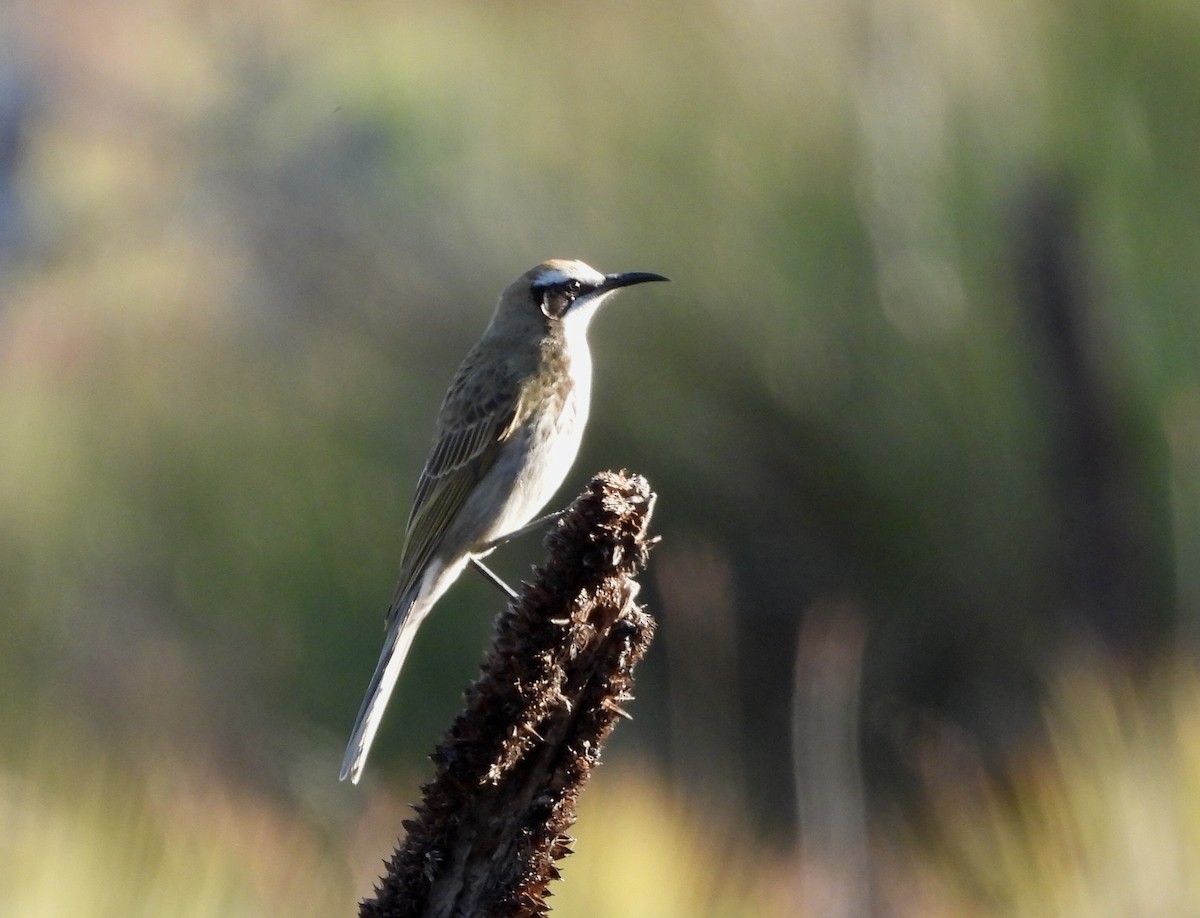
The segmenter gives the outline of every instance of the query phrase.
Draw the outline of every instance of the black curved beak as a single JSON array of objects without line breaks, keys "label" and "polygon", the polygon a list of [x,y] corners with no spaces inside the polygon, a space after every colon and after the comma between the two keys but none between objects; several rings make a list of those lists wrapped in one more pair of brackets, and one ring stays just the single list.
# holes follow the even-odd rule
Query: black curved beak
[{"label": "black curved beak", "polygon": [[645,272],[628,272],[605,275],[605,280],[598,289],[604,291],[609,291],[629,286],[648,282],[663,281],[670,281],[667,277],[655,273]]}]

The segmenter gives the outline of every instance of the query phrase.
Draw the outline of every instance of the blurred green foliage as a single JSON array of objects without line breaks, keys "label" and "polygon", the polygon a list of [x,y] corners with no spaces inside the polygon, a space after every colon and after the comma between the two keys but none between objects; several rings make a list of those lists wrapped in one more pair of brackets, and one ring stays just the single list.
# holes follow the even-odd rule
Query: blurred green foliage
[{"label": "blurred green foliage", "polygon": [[[605,270],[660,270],[675,281],[644,302],[619,302],[597,322],[594,419],[567,495],[601,467],[632,467],[657,487],[661,569],[645,594],[664,625],[634,710],[609,754],[651,763],[630,792],[651,800],[701,790],[731,823],[727,841],[695,848],[707,870],[746,833],[791,849],[789,714],[798,622],[813,603],[848,596],[868,618],[862,733],[872,789],[910,788],[935,822],[939,789],[912,760],[906,724],[932,717],[998,769],[1037,718],[1042,680],[1069,662],[1089,630],[1064,560],[1063,469],[1044,349],[1026,313],[1019,261],[1039,189],[1068,189],[1079,236],[1086,344],[1123,453],[1139,541],[1165,587],[1130,619],[1170,623],[1164,649],[1192,652],[1200,606],[1200,310],[1199,10],[1179,0],[987,4],[982,2],[495,4],[58,2],[9,4],[0,15],[0,557],[0,808],[20,814],[24,858],[76,858],[117,838],[168,852],[231,844],[244,808],[287,823],[273,852],[290,863],[325,862],[331,899],[312,894],[312,914],[364,893],[371,858],[383,856],[399,821],[372,823],[382,798],[332,784],[342,746],[375,656],[413,485],[443,388],[507,281],[546,256],[580,257]],[[486,585],[463,579],[423,629],[385,727],[370,782],[416,774],[471,676],[499,600]],[[212,797],[226,814],[187,837],[137,822],[150,787],[185,762],[175,788],[157,791],[167,809]],[[154,859],[119,864],[96,855],[89,885],[149,889],[173,869]],[[761,882],[783,890],[787,865],[746,845],[730,890]],[[194,914],[259,914],[268,898],[212,895]],[[538,556],[537,545],[514,546],[497,565],[516,580]],[[349,867],[329,867],[348,832],[369,832]],[[870,826],[890,840],[892,809],[881,804]],[[670,845],[704,834],[686,815]],[[266,867],[270,886],[306,880]],[[98,899],[93,914],[139,913]],[[95,817],[66,817],[95,798]],[[65,850],[46,838],[80,833]]]}]

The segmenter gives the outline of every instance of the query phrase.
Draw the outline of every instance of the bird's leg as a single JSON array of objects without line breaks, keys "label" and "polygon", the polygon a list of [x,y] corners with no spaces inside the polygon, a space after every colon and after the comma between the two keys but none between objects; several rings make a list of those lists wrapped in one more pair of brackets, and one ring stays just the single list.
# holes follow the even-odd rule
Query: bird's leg
[{"label": "bird's leg", "polygon": [[479,551],[478,555],[472,555],[471,562],[482,575],[499,588],[510,598],[515,598],[517,594],[503,579],[482,562],[481,558],[498,547],[520,537],[543,528],[548,524],[555,522],[564,515],[565,511],[561,510],[543,516],[514,531],[485,544]]},{"label": "bird's leg", "polygon": [[566,510],[559,510],[540,517],[520,528],[504,535],[486,544],[480,552],[485,554],[509,542],[533,532],[540,530],[557,521],[565,514]]},{"label": "bird's leg", "polygon": [[472,556],[471,562],[479,572],[483,574],[487,579],[507,595],[508,599],[516,598],[518,594],[498,575],[482,562],[481,558]]}]

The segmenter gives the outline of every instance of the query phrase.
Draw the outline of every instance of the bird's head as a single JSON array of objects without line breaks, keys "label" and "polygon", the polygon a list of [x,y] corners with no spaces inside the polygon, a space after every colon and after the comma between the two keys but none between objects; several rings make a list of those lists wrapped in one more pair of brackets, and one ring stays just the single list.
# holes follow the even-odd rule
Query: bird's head
[{"label": "bird's head", "polygon": [[524,319],[534,319],[542,329],[567,328],[586,329],[598,306],[621,288],[651,281],[667,281],[666,277],[655,273],[635,272],[603,274],[580,260],[551,259],[530,269],[504,291],[498,304],[497,317],[504,313]]}]

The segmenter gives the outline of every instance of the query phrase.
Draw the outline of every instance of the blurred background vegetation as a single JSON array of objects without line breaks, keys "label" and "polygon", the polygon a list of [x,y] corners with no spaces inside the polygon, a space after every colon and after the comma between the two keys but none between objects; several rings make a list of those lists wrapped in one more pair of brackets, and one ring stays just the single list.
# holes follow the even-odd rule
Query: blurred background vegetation
[{"label": "blurred background vegetation", "polygon": [[[631,467],[658,490],[658,547],[643,595],[662,623],[635,702],[588,794],[555,903],[561,915],[1200,915],[1200,685],[1194,653],[1200,614],[1200,6],[1183,0],[850,0],[582,4],[151,0],[16,0],[0,10],[0,885],[0,913],[19,915],[349,915],[376,875],[480,656],[500,601],[488,584],[464,577],[422,631],[362,787],[336,783],[342,748],[376,656],[412,489],[445,385],[506,283],[545,256],[581,257],[603,270],[659,270],[675,282],[619,301],[596,322],[593,422],[563,503],[602,467]],[[505,551],[496,566],[516,581],[540,555],[536,539]]]}]

